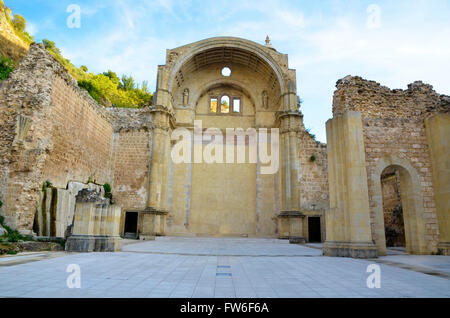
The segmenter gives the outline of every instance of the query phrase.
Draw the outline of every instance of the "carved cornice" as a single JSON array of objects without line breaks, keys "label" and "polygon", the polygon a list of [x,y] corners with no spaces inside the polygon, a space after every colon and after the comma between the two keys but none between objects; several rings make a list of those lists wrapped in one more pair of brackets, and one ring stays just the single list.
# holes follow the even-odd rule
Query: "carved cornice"
[{"label": "carved cornice", "polygon": [[166,114],[169,118],[169,126],[171,127],[164,126],[166,125],[161,125],[157,122],[153,122],[155,128],[163,129],[167,129],[176,127],[176,120],[175,113],[171,108],[170,110],[167,106],[161,105],[154,105],[150,106],[149,111],[151,113],[162,113]]},{"label": "carved cornice", "polygon": [[280,128],[280,133],[294,132],[298,132],[302,131],[302,124],[303,114],[299,111],[278,111],[275,116],[276,118],[275,122],[276,126]]},{"label": "carved cornice", "polygon": [[299,211],[285,210],[287,211],[280,211],[280,212],[278,216],[280,218],[304,218],[305,216],[306,215]]},{"label": "carved cornice", "polygon": [[146,209],[141,212],[142,213],[152,214],[157,215],[166,215],[170,212],[168,211],[163,210],[159,209],[156,209],[151,207],[147,207]]},{"label": "carved cornice", "polygon": [[287,111],[283,110],[281,111],[277,111],[276,114],[276,120],[279,120],[285,117],[298,117],[303,118],[303,114],[299,110],[297,111],[293,111],[289,110]]}]

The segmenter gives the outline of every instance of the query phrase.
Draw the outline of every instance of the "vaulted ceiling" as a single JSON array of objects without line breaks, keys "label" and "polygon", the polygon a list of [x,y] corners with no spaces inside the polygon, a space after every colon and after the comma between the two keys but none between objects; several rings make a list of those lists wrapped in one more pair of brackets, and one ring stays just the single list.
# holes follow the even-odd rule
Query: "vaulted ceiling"
[{"label": "vaulted ceiling", "polygon": [[278,85],[277,77],[270,65],[254,53],[242,49],[230,47],[218,47],[201,52],[194,56],[184,64],[177,74],[175,79],[179,88],[183,85],[185,77],[189,74],[200,70],[214,64],[223,66],[238,65],[245,67],[251,72],[258,73],[262,79],[266,79],[268,86],[273,89]]}]

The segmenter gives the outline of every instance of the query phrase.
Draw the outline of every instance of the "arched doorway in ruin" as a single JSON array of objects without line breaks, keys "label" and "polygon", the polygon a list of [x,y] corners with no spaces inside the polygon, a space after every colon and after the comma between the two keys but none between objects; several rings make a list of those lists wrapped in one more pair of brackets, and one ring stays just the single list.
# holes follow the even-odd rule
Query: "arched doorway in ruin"
[{"label": "arched doorway in ruin", "polygon": [[382,185],[383,213],[384,224],[386,244],[386,248],[402,248],[406,247],[405,230],[400,188],[400,170],[395,166],[389,166],[383,170],[380,181]]},{"label": "arched doorway in ruin", "polygon": [[379,255],[385,255],[388,245],[402,245],[403,238],[406,249],[406,252],[410,254],[428,254],[425,242],[425,228],[423,210],[423,197],[420,185],[420,178],[416,170],[405,160],[391,156],[380,159],[372,177],[374,192],[372,197],[374,209],[373,211],[372,226],[375,242],[379,250]]}]

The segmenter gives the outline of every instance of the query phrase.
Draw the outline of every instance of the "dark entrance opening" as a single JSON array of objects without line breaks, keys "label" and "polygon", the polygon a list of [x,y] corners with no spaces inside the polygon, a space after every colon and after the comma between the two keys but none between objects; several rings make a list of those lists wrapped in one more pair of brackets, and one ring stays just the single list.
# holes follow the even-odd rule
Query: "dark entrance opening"
[{"label": "dark entrance opening", "polygon": [[400,174],[400,170],[395,166],[388,166],[383,172],[381,176],[383,207],[384,221],[385,229],[386,247],[391,248],[406,247],[405,228],[401,195]]},{"label": "dark entrance opening", "polygon": [[138,212],[126,212],[125,220],[124,237],[126,238],[130,238],[134,239],[137,238],[137,230],[138,216]]},{"label": "dark entrance opening", "polygon": [[323,241],[321,239],[321,230],[320,217],[308,217],[308,224],[309,242],[321,243],[319,242]]}]

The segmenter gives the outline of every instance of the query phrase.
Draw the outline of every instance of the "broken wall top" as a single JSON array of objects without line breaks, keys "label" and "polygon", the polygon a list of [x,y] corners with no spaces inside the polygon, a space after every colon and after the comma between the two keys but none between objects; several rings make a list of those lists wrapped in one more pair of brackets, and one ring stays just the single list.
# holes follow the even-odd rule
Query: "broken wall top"
[{"label": "broken wall top", "polygon": [[31,115],[36,110],[40,110],[52,103],[51,96],[53,78],[57,76],[63,79],[69,87],[75,91],[91,107],[96,111],[98,115],[104,118],[111,124],[115,131],[135,129],[139,129],[144,127],[151,128],[151,121],[149,113],[149,107],[137,109],[133,108],[107,108],[98,104],[90,95],[86,90],[80,88],[77,81],[45,48],[43,44],[39,43],[32,43],[28,53],[18,66],[15,71],[11,73],[9,77],[0,83],[0,100],[4,101],[4,106],[13,107],[19,109],[27,115]]},{"label": "broken wall top", "polygon": [[450,96],[443,95],[436,93],[431,85],[422,83],[420,80],[410,84],[406,90],[398,89],[391,89],[376,82],[367,80],[356,76],[347,76],[337,82],[333,100],[333,116],[341,115],[347,111],[356,111],[362,113],[363,118],[372,117],[383,117],[402,118],[409,119],[413,118],[422,119],[429,117],[436,113],[450,113]]}]

